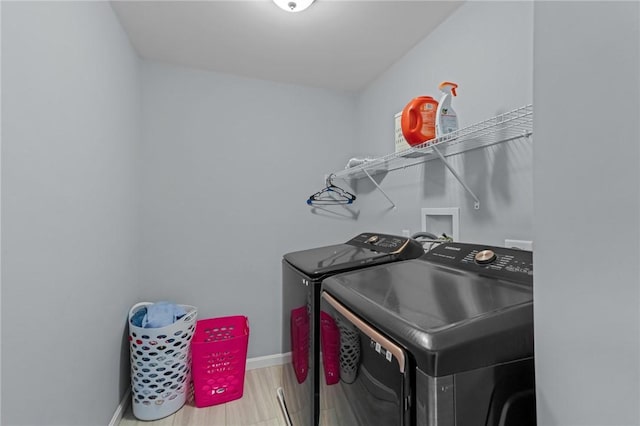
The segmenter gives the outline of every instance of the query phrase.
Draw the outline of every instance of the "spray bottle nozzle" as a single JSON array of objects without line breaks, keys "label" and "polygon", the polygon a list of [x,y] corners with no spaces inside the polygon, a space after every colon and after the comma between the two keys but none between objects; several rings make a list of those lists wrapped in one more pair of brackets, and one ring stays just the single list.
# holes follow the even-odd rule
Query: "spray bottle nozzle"
[{"label": "spray bottle nozzle", "polygon": [[456,90],[458,86],[457,84],[452,82],[445,81],[441,83],[440,82],[439,88],[441,91],[445,93],[450,92],[454,95],[452,96],[457,96]]}]

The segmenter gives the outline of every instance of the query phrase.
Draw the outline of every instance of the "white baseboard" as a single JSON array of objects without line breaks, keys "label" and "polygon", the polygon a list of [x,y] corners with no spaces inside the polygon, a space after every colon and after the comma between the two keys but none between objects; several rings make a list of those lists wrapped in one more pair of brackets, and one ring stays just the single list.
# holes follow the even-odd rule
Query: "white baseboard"
[{"label": "white baseboard", "polygon": [[[281,354],[276,354],[252,358],[248,358],[246,362],[246,370],[249,370],[274,366],[281,365],[291,362],[291,352]],[[128,388],[116,409],[111,420],[107,426],[118,426],[131,401],[131,389]]]},{"label": "white baseboard", "polygon": [[265,356],[252,358],[248,358],[246,362],[246,370],[269,367],[278,365],[282,365],[286,363],[291,362],[291,353],[289,352],[284,354],[276,354]]},{"label": "white baseboard", "polygon": [[118,426],[131,400],[130,395],[131,397],[131,389],[127,388],[123,397],[116,409],[108,426]]}]

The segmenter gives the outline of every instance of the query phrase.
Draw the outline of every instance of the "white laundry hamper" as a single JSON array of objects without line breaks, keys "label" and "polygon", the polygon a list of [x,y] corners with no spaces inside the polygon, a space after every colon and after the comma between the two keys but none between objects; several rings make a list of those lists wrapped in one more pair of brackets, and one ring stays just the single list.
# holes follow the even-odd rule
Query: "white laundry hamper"
[{"label": "white laundry hamper", "polygon": [[154,303],[143,302],[135,305],[129,311],[129,329],[131,376],[132,406],[134,416],[141,420],[156,420],[173,414],[184,405],[190,392],[191,374],[191,340],[194,334],[197,314],[197,309],[189,305],[179,305],[186,311],[185,315],[169,326],[157,328],[144,328],[133,325],[131,319],[139,310]]}]

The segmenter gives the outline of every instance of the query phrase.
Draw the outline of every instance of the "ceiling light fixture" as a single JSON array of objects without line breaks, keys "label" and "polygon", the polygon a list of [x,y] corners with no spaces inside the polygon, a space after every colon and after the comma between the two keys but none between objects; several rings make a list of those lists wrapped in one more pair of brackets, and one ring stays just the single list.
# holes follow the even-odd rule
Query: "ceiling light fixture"
[{"label": "ceiling light fixture", "polygon": [[273,0],[276,5],[282,9],[288,12],[300,12],[308,8],[315,0]]}]

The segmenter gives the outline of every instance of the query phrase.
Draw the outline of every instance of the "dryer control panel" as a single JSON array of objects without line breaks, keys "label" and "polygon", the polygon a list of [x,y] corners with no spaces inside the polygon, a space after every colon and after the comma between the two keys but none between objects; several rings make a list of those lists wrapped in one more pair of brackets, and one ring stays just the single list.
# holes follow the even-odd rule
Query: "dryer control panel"
[{"label": "dryer control panel", "polygon": [[512,281],[527,283],[532,283],[533,273],[533,260],[531,251],[463,243],[452,242],[454,243],[444,243],[436,247],[424,255],[421,259],[473,272],[481,273],[492,277],[506,279]]}]

